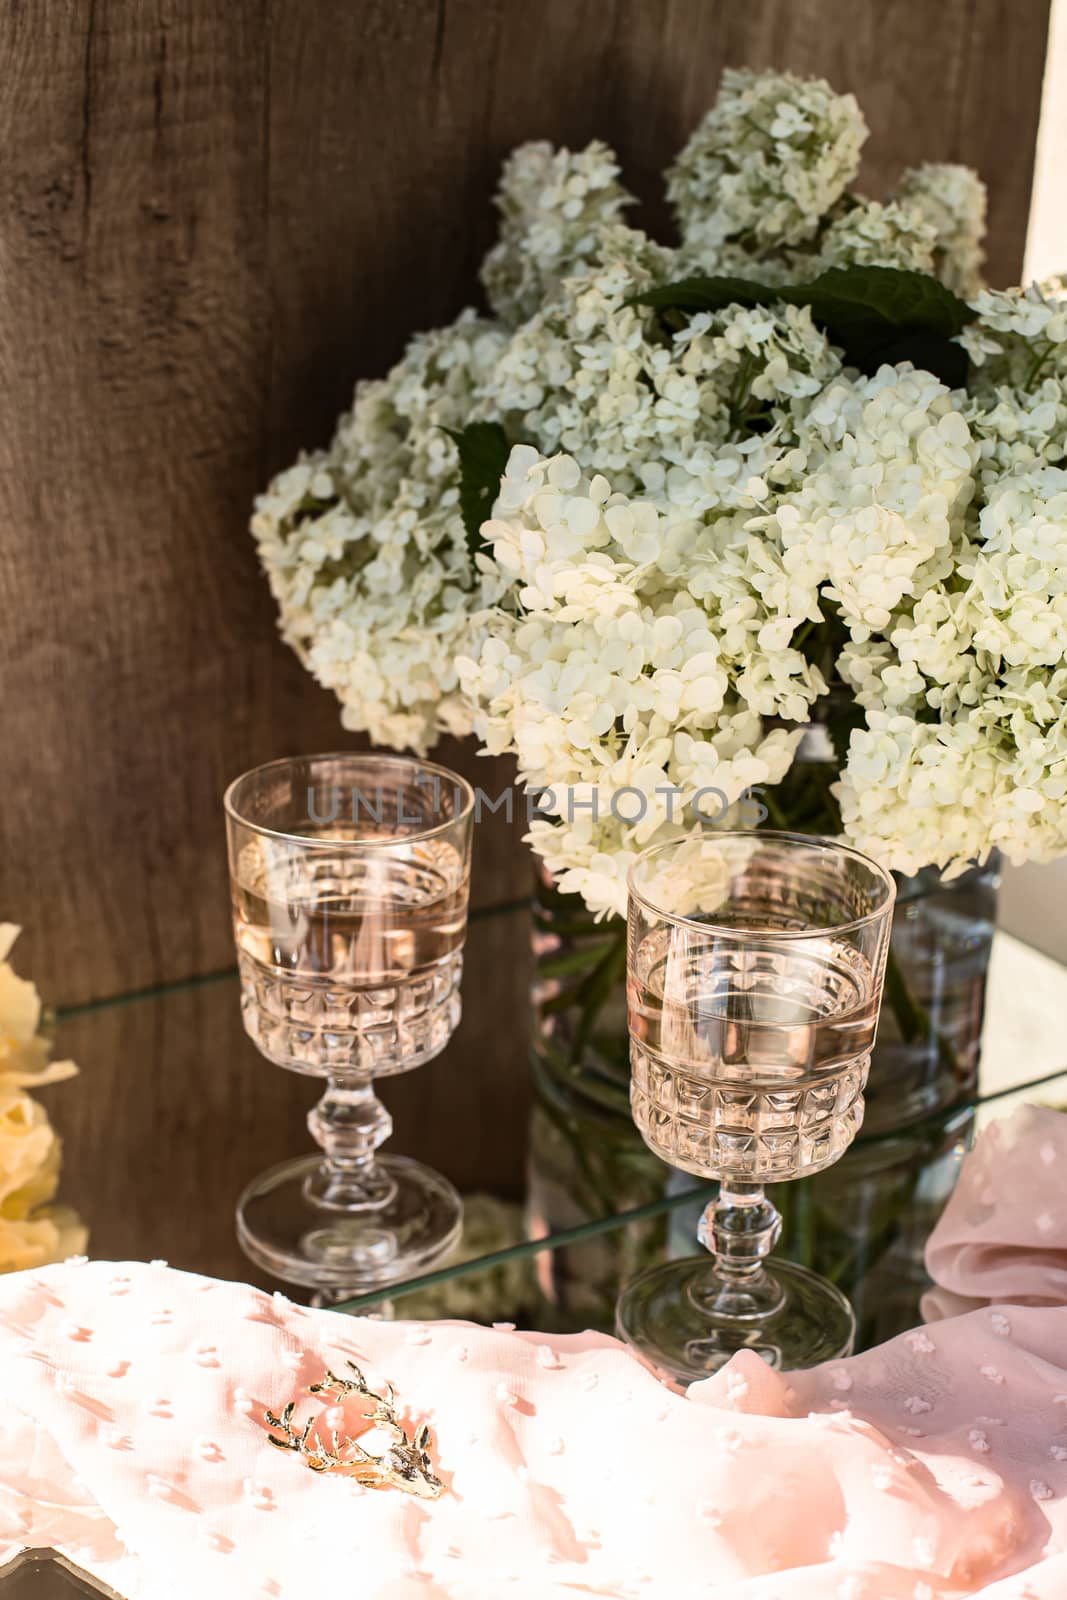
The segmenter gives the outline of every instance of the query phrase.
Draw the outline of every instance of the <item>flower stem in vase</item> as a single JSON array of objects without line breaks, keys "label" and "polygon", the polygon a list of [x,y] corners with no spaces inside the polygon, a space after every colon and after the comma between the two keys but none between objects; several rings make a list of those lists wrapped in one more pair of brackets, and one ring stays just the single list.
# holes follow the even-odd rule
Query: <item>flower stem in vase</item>
[{"label": "flower stem in vase", "polygon": [[929,1039],[935,1042],[939,1067],[956,1079],[963,1081],[967,1074],[953,1047],[940,1030],[934,1028],[929,1012],[912,994],[906,977],[890,943],[887,959],[884,998],[897,1024],[905,1044],[912,1044],[921,1039]]}]

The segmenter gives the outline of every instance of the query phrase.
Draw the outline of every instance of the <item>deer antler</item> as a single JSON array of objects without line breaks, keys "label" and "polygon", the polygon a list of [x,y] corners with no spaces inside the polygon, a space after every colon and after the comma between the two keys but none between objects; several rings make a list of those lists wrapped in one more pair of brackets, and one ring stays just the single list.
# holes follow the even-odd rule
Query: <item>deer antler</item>
[{"label": "deer antler", "polygon": [[354,1393],[373,1402],[373,1411],[366,1417],[373,1425],[389,1431],[399,1440],[407,1440],[406,1432],[397,1417],[395,1405],[395,1392],[391,1384],[387,1384],[384,1395],[370,1389],[361,1370],[353,1362],[347,1362],[347,1366],[354,1376],[352,1380],[340,1378],[331,1371],[327,1371],[320,1383],[310,1386],[309,1393],[331,1395],[341,1400]]},{"label": "deer antler", "polygon": [[428,1454],[430,1431],[426,1423],[420,1425],[411,1441],[397,1416],[393,1386],[387,1383],[384,1395],[370,1389],[360,1369],[352,1361],[347,1363],[353,1379],[340,1378],[328,1369],[321,1381],[308,1387],[310,1393],[343,1400],[353,1393],[373,1402],[373,1409],[363,1420],[390,1433],[395,1443],[379,1457],[369,1452],[353,1437],[331,1429],[329,1448],[318,1435],[313,1446],[309,1441],[317,1420],[310,1416],[299,1433],[292,1423],[296,1402],[289,1402],[279,1417],[269,1411],[264,1414],[270,1427],[283,1429],[283,1437],[268,1435],[269,1442],[280,1448],[300,1452],[310,1469],[320,1473],[343,1468],[363,1484],[375,1487],[397,1487],[423,1498],[437,1498],[445,1487],[432,1471]]},{"label": "deer antler", "polygon": [[288,1402],[279,1417],[269,1410],[265,1411],[265,1419],[270,1427],[283,1429],[284,1437],[280,1438],[272,1434],[268,1434],[268,1441],[277,1448],[305,1453],[308,1439],[314,1423],[314,1417],[308,1418],[301,1432],[297,1433],[292,1424],[295,1407],[295,1402]]},{"label": "deer antler", "polygon": [[328,1369],[320,1381],[309,1386],[308,1393],[328,1395],[332,1392],[342,1399],[353,1393],[363,1394],[367,1392],[365,1381],[361,1372],[351,1363],[347,1363],[356,1376],[356,1382],[340,1378]]}]

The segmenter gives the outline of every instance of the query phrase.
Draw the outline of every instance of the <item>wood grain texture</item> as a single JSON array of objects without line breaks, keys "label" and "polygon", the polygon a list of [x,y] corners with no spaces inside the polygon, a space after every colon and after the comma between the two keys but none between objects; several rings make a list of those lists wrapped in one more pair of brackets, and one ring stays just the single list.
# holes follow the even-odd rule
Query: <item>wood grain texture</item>
[{"label": "wood grain texture", "polygon": [[[1008,281],[1021,261],[1047,20],[1041,0],[592,0],[119,0],[2,0],[0,7],[0,709],[5,785],[0,817],[0,913],[28,925],[20,956],[56,1004],[224,968],[232,960],[218,799],[228,777],[263,758],[342,743],[335,706],[280,644],[245,524],[254,491],[301,446],[324,441],[357,376],[384,371],[414,328],[440,322],[476,296],[476,266],[493,233],[491,196],[501,158],[518,139],[612,140],[650,226],[664,223],[659,172],[711,101],[725,63],[789,66],[859,93],[872,128],[862,181],[876,194],[918,159],[972,160],[991,184],[992,277]],[[484,904],[521,894],[528,870],[513,829],[499,822],[479,829],[475,897]],[[446,745],[439,754],[490,788],[508,769]]]},{"label": "wood grain texture", "polygon": [[5,270],[0,278],[3,397],[4,750],[11,786],[0,824],[4,906],[28,927],[20,955],[56,1003],[120,991],[159,977],[221,965],[218,801],[220,780],[247,750],[272,750],[276,699],[270,613],[237,531],[255,487],[267,349],[262,192],[262,4],[246,0],[222,7],[96,2],[6,8],[2,167]]}]

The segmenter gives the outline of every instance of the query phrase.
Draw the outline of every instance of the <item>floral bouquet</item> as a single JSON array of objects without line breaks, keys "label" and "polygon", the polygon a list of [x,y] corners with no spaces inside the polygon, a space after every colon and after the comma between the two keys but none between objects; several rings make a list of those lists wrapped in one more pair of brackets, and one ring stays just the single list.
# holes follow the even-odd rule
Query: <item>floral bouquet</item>
[{"label": "floral bouquet", "polygon": [[[867,130],[857,102],[819,81],[730,70],[715,104],[666,175],[680,243],[664,245],[629,226],[617,160],[599,141],[576,153],[530,143],[506,162],[499,193],[500,235],[481,272],[490,312],[465,311],[448,327],[416,336],[386,379],[361,383],[331,445],[280,474],[257,503],[253,528],[288,642],[341,703],[343,723],[382,744],[425,750],[439,734],[475,732],[488,752],[513,752],[530,800],[530,839],[550,879],[536,920],[539,967],[532,1213],[558,1226],[640,1203],[662,1189],[628,1121],[622,929],[591,926],[624,911],[626,871],[638,851],[711,820],[839,835],[900,873],[952,886],[966,921],[966,972],[943,959],[944,906],[904,911],[890,960],[877,1078],[897,1125],[935,1106],[954,1108],[973,1090],[994,878],[966,872],[998,849],[1017,862],[1067,850],[1067,304],[1056,285],[992,292],[981,285],[985,189],[967,168],[931,164],[903,173],[891,198],[876,202],[852,191]],[[841,1234],[853,1214],[876,1215],[887,1257],[929,1228],[919,1199],[947,1193],[962,1133],[952,1122],[878,1178],[854,1206],[831,1192],[815,1230],[809,1184],[789,1186],[787,1234],[797,1253],[854,1291],[874,1246]],[[610,1309],[614,1263],[581,1260],[575,1281],[601,1283]],[[825,1183],[866,1184],[859,1147]]]},{"label": "floral bouquet", "polygon": [[[621,220],[630,201],[611,150],[597,141],[578,153],[530,143],[507,160],[498,197],[502,230],[481,274],[492,314],[466,310],[450,326],[416,336],[387,378],[362,383],[330,446],[281,473],[257,503],[253,528],[289,643],[341,703],[343,724],[387,745],[425,750],[439,734],[475,732],[489,752],[511,751],[536,805],[529,838],[562,891],[577,891],[598,916],[624,910],[626,871],[637,851],[757,799],[777,825],[837,834],[904,874],[933,865],[952,875],[999,846],[1012,861],[1049,858],[1067,849],[1067,310],[1054,287],[992,291],[980,287],[984,187],[967,168],[929,165],[904,173],[891,200],[874,202],[851,191],[867,129],[856,101],[815,80],[729,70],[715,104],[666,175],[681,244],[661,245]],[[822,759],[812,760],[811,729],[823,726]]]}]

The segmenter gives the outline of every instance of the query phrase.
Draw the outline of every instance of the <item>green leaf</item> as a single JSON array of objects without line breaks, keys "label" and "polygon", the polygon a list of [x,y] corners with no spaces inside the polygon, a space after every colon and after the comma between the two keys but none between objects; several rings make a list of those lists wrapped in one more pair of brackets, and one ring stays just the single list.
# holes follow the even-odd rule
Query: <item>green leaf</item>
[{"label": "green leaf", "polygon": [[886,999],[895,1018],[905,1044],[911,1044],[929,1033],[929,1019],[913,998],[894,952],[891,947],[887,957],[884,983]]},{"label": "green leaf", "polygon": [[661,285],[631,299],[627,304],[649,306],[658,310],[676,309],[686,311],[720,310],[731,304],[753,306],[770,303],[783,297],[783,292],[753,280],[727,276],[717,277],[694,275],[671,284]]},{"label": "green leaf", "polygon": [[497,422],[481,421],[468,424],[463,430],[444,429],[457,446],[460,469],[460,506],[470,551],[473,556],[484,548],[480,527],[490,515],[508,459],[510,448],[503,427]]},{"label": "green leaf", "polygon": [[830,269],[808,284],[789,291],[791,303],[811,305],[813,318],[832,333],[837,330],[849,344],[883,345],[902,333],[922,333],[946,339],[954,338],[975,315],[968,306],[938,279],[929,274],[902,269],[868,266]]},{"label": "green leaf", "polygon": [[899,340],[876,351],[873,360],[865,370],[876,370],[878,365],[911,362],[913,366],[930,372],[950,388],[962,388],[966,385],[969,367],[969,357],[962,346],[948,339],[940,339],[921,332],[905,335]]},{"label": "green leaf", "polygon": [[602,938],[595,945],[584,944],[569,950],[562,954],[540,959],[537,965],[537,976],[542,979],[557,979],[586,973],[591,968],[597,965],[605,953],[611,941]]},{"label": "green leaf", "polygon": [[872,266],[830,268],[808,284],[775,286],[733,277],[694,276],[649,291],[630,302],[665,312],[717,311],[731,304],[754,306],[780,302],[809,307],[814,322],[844,353],[846,362],[870,374],[884,363],[910,360],[956,387],[966,379],[966,353],[951,341],[975,315],[969,306],[934,276],[910,270]]},{"label": "green leaf", "polygon": [[586,1048],[600,1013],[613,991],[625,979],[627,955],[627,927],[625,922],[621,922],[601,960],[577,988],[574,999],[581,1009],[572,1049],[572,1061],[580,1060]]},{"label": "green leaf", "polygon": [[836,697],[827,721],[827,731],[832,744],[837,771],[841,772],[846,764],[851,736],[853,732],[866,727],[866,712],[852,697]]}]

